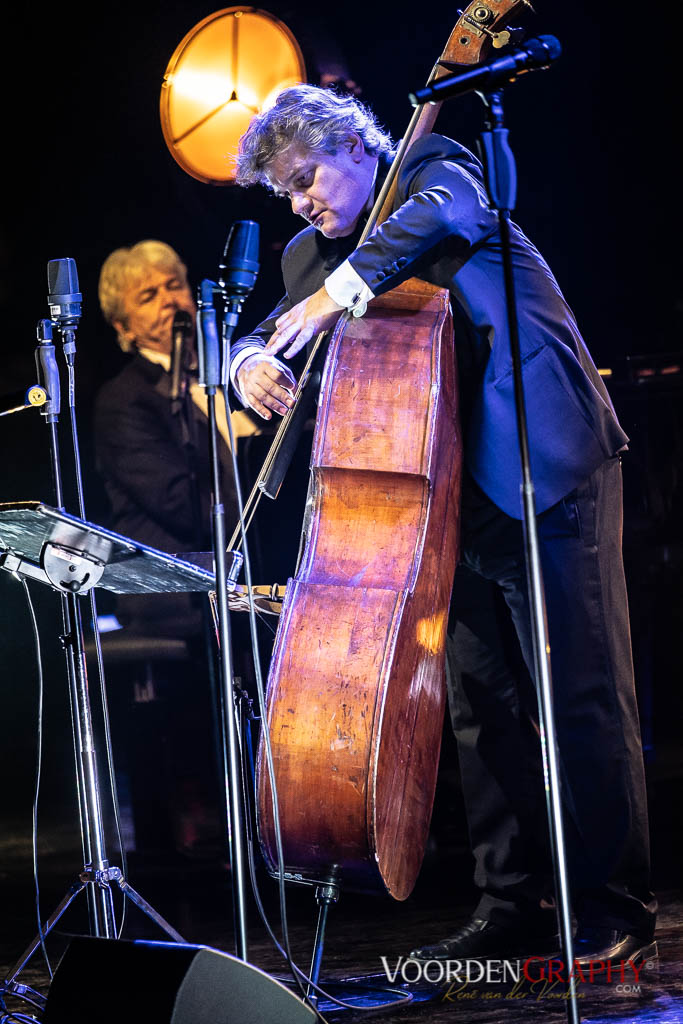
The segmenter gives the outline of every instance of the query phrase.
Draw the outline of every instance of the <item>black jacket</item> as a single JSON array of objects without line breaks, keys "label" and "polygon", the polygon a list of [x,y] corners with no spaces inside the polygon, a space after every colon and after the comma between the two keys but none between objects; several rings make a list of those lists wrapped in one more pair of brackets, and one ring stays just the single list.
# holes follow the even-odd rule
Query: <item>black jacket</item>
[{"label": "black jacket", "polygon": [[[188,397],[188,430],[183,425],[183,416],[171,411],[170,376],[163,368],[138,354],[113,378],[104,384],[96,398],[94,414],[95,447],[98,471],[102,477],[111,507],[110,527],[119,533],[167,553],[211,550],[210,500],[211,482],[207,419]],[[148,621],[140,628],[172,635],[176,631],[193,633],[200,627],[196,599],[192,595],[174,594],[151,598],[144,595],[127,596],[118,600],[119,617],[127,624],[134,619],[159,620],[154,626]],[[222,498],[225,506],[226,528],[231,531],[237,519],[230,452],[219,438]],[[195,434],[193,449],[185,443],[191,430]],[[194,477],[198,514],[193,511]]]}]

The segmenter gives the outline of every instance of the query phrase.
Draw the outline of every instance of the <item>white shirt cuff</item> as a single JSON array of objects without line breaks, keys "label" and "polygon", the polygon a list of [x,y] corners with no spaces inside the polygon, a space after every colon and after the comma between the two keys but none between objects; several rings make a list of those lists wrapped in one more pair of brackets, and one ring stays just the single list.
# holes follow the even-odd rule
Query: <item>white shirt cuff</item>
[{"label": "white shirt cuff", "polygon": [[344,307],[356,317],[362,316],[366,311],[368,303],[375,295],[354,269],[347,259],[342,264],[327,277],[324,283],[326,290],[331,299],[339,305]]}]

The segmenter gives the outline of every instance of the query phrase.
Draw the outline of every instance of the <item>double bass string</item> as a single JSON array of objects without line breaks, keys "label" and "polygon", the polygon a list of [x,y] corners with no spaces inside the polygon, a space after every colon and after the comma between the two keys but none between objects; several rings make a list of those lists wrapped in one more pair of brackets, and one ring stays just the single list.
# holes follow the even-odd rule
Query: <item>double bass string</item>
[{"label": "double bass string", "polygon": [[282,418],[254,485],[245,504],[239,521],[227,546],[229,551],[239,549],[242,543],[242,529],[248,530],[259,503],[265,492],[261,486],[275,463],[284,442],[292,417],[298,409],[308,381],[311,368],[328,332],[322,332],[317,336],[294,392],[295,404]]},{"label": "double bass string", "polygon": [[[245,505],[238,523],[228,544],[228,551],[239,550],[242,543],[241,532],[249,528],[264,491],[262,485],[279,454],[289,429],[289,425],[300,404],[314,362],[329,332],[322,332],[317,336],[294,392],[295,404],[281,420],[263,464]],[[357,245],[363,244],[379,222],[386,219],[389,215],[398,172],[419,125],[422,132],[431,130],[442,104],[438,103],[420,104],[415,110],[393,160]],[[428,85],[447,71],[437,61],[427,81]],[[440,59],[446,58],[447,47]],[[340,315],[348,318],[348,313]]]}]

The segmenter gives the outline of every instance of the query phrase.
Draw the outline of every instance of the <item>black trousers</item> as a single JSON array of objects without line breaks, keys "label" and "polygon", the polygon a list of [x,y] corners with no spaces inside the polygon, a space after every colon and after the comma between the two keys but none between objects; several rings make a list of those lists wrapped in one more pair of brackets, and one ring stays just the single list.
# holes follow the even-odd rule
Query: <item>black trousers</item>
[{"label": "black trousers", "polygon": [[[620,460],[608,460],[579,488],[537,518],[550,641],[554,713],[557,734],[572,905],[578,921],[620,928],[648,939],[653,932],[657,905],[649,889],[649,847],[646,792],[633,674],[627,600],[621,550],[622,500]],[[532,913],[554,893],[538,726],[538,705],[532,679],[533,659],[522,523],[503,514],[469,478],[463,491],[461,563],[456,571],[448,635],[449,701],[457,744],[477,884],[482,894],[475,916],[501,921]]]}]

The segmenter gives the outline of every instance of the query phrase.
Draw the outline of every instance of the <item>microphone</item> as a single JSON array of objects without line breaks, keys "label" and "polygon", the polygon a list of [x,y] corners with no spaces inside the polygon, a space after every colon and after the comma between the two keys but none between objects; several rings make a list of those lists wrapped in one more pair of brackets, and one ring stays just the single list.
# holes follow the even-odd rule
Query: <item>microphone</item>
[{"label": "microphone", "polygon": [[171,384],[170,397],[172,402],[176,403],[181,396],[182,381],[187,361],[187,348],[191,339],[192,327],[192,317],[186,310],[176,310],[172,325],[171,374]]},{"label": "microphone", "polygon": [[49,261],[47,266],[48,280],[48,303],[51,320],[62,330],[76,328],[81,315],[81,308],[82,296],[80,292],[75,260],[70,258],[65,258]]},{"label": "microphone", "polygon": [[218,335],[216,319],[216,313],[213,303],[213,295],[216,285],[212,280],[204,279],[201,283],[198,290],[197,315],[196,319],[198,346],[199,368],[199,383],[202,387],[214,389],[220,385],[220,345]]},{"label": "microphone", "polygon": [[544,35],[527,41],[524,46],[513,49],[507,55],[494,59],[458,75],[448,75],[437,80],[421,89],[409,94],[409,99],[414,107],[427,102],[434,102],[461,95],[470,91],[489,91],[514,79],[520,74],[534,70],[547,68],[561,55],[561,46],[556,36]]},{"label": "microphone", "polygon": [[252,292],[259,270],[259,225],[252,220],[236,221],[230,230],[224,251],[223,259],[219,266],[219,285],[225,296],[237,299],[240,303]]},{"label": "microphone", "polygon": [[8,415],[35,407],[39,407],[45,404],[47,400],[47,393],[44,388],[36,384],[24,389],[6,395],[0,396],[0,417]]},{"label": "microphone", "polygon": [[236,221],[230,229],[223,256],[223,260],[219,265],[219,286],[222,292],[224,303],[222,323],[222,347],[221,354],[222,376],[222,385],[226,390],[229,384],[229,346],[244,301],[253,288],[259,271],[259,226],[255,221]]}]

